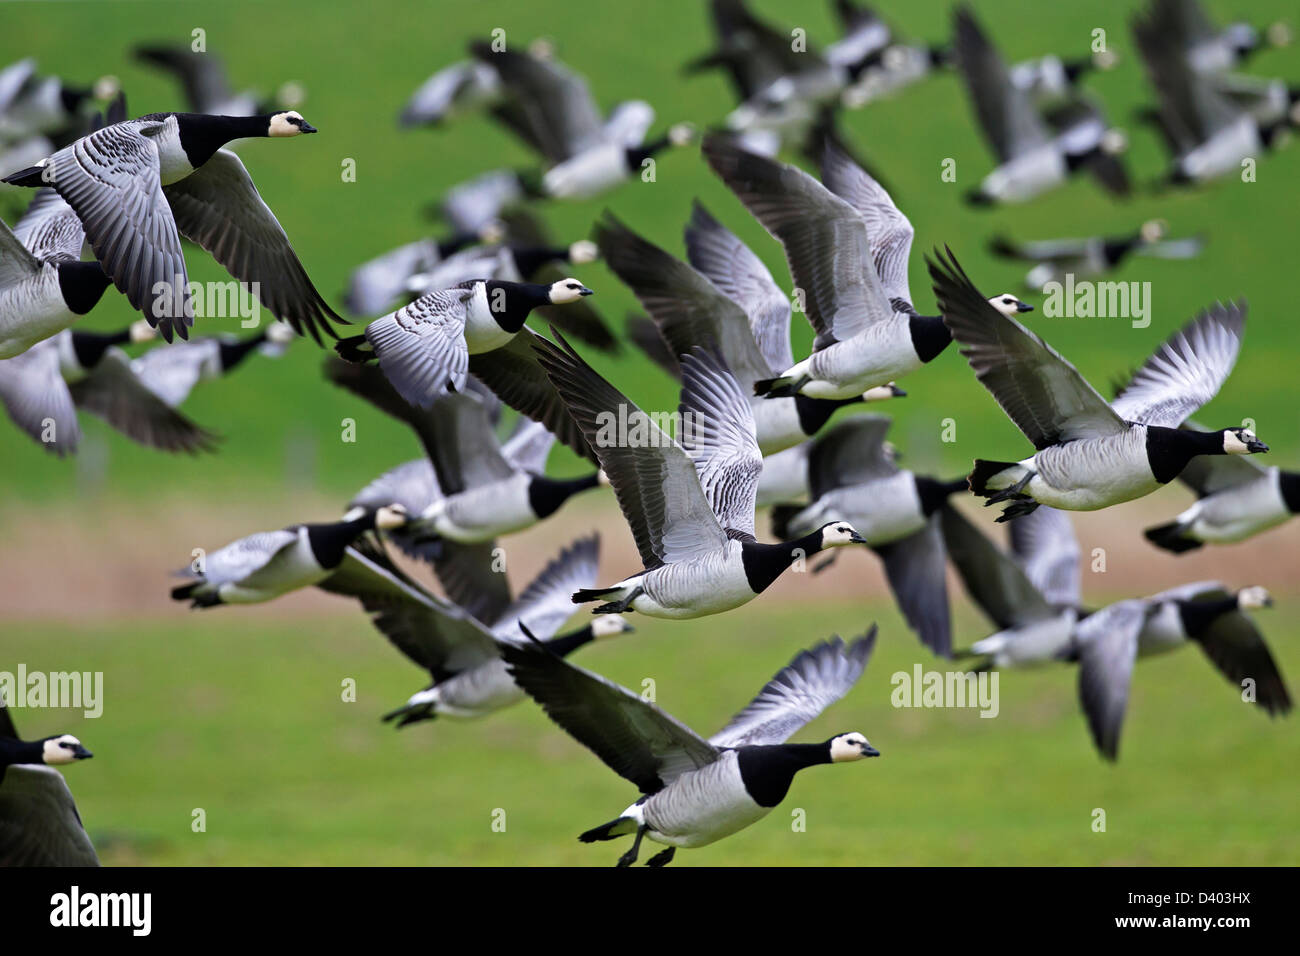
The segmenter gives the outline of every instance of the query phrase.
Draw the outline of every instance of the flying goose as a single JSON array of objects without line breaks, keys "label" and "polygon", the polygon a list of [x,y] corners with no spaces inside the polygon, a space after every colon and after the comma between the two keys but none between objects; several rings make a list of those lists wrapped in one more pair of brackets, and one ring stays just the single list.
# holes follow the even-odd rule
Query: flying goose
[{"label": "flying goose", "polygon": [[187,105],[192,112],[200,114],[235,116],[248,116],[265,111],[271,107],[254,91],[236,92],[231,85],[222,58],[211,52],[194,52],[189,46],[159,44],[137,46],[133,51],[136,59],[155,66],[173,75],[181,84]]},{"label": "flying goose", "polygon": [[1124,146],[1122,138],[1109,129],[1098,105],[1075,92],[1052,120],[1040,113],[1033,91],[1025,85],[1017,85],[1004,61],[985,35],[968,6],[954,10],[954,56],[982,132],[1000,163],[967,198],[976,203],[1024,201],[1064,182],[1072,171],[1086,168],[1095,172],[1102,185],[1114,194],[1125,195],[1129,191],[1127,177],[1114,155]]},{"label": "flying goose", "polygon": [[799,538],[828,521],[848,521],[883,562],[887,578],[901,611],[924,645],[942,657],[951,654],[951,628],[945,576],[945,556],[937,513],[951,495],[967,489],[965,479],[946,483],[897,468],[884,441],[891,420],[884,415],[858,414],[844,420],[815,438],[806,457],[811,504],[777,505],[772,512],[774,536],[784,539]]},{"label": "flying goose", "polygon": [[416,482],[410,489],[424,488],[432,496],[411,513],[411,521],[401,529],[401,537],[412,543],[406,547],[433,561],[442,554],[436,543],[444,540],[461,544],[490,544],[496,537],[528,528],[555,513],[572,496],[600,484],[599,472],[571,479],[548,478],[543,472],[554,438],[542,424],[526,421],[504,446],[495,435],[487,406],[474,395],[457,393],[440,396],[426,409],[415,409],[394,400],[391,389],[368,369],[328,362],[327,373],[333,382],[408,424],[418,435],[434,472],[432,482],[418,473],[405,473]]},{"label": "flying goose", "polygon": [[103,80],[93,88],[73,85],[54,75],[38,75],[36,59],[28,57],[0,69],[0,143],[10,143],[35,137],[48,137],[60,142],[83,122],[84,109],[93,98],[103,92],[105,100],[114,94]]},{"label": "flying goose", "polygon": [[[1178,515],[1172,522],[1147,529],[1143,534],[1155,545],[1177,555],[1207,545],[1240,541],[1285,522],[1300,511],[1300,473],[1273,467],[1262,467],[1251,459],[1238,457],[1194,458],[1178,477],[1198,495],[1198,501]],[[1197,428],[1189,422],[1183,428]]]},{"label": "flying goose", "polygon": [[196,560],[192,565],[176,573],[180,576],[192,578],[193,582],[171,590],[173,600],[191,601],[191,608],[207,608],[222,604],[248,604],[268,601],[294,590],[315,585],[329,576],[343,561],[346,549],[364,532],[397,528],[407,522],[409,516],[401,505],[391,505],[339,522],[294,525],[278,531],[259,532],[237,540]]},{"label": "flying goose", "polygon": [[767,588],[800,556],[865,541],[846,521],[830,522],[789,543],[761,544],[754,537],[755,490],[762,465],[747,397],[719,359],[700,348],[682,358],[683,386],[678,410],[679,434],[677,441],[663,432],[655,421],[583,361],[557,332],[558,345],[539,337],[533,342],[542,366],[599,460],[634,536],[644,569],[608,587],[581,589],[572,596],[575,604],[605,599],[592,613],[640,612],[652,617],[683,619],[719,613],[747,603]]},{"label": "flying goose", "polygon": [[58,333],[92,310],[111,281],[96,261],[80,262],[84,233],[75,213],[52,189],[40,189],[13,231],[0,220],[0,359],[8,359],[23,352],[36,343]]},{"label": "flying goose", "polygon": [[93,757],[74,735],[61,734],[30,742],[19,738],[8,709],[0,700],[0,867],[35,866],[99,866],[99,860],[85,831],[71,793],[61,773],[53,768]]},{"label": "flying goose", "polygon": [[295,336],[292,330],[285,322],[272,322],[264,331],[241,339],[232,335],[210,336],[153,348],[131,361],[130,369],[141,384],[174,409],[184,402],[199,383],[218,379],[230,373],[255,353],[279,358]]},{"label": "flying goose", "polygon": [[1013,319],[989,307],[950,251],[928,261],[935,292],[947,323],[973,370],[1010,418],[1036,448],[1036,454],[1017,463],[977,459],[970,475],[970,490],[993,503],[1011,501],[998,521],[1014,519],[1043,503],[1066,510],[1095,510],[1144,496],[1176,478],[1196,455],[1253,455],[1269,450],[1249,429],[1238,427],[1203,433],[1178,429],[1188,416],[1215,396],[1236,362],[1244,327],[1247,303],[1215,304],[1172,335],[1146,362],[1113,403],[1107,403],[1075,368],[1038,336]]},{"label": "flying goose", "polygon": [[418,87],[407,100],[398,116],[398,126],[404,128],[438,125],[452,116],[495,105],[503,99],[502,82],[494,66],[474,60],[465,60],[454,63],[435,72]]},{"label": "flying goose", "polygon": [[260,197],[242,161],[222,144],[245,137],[290,137],[317,131],[293,110],[251,117],[215,116],[192,113],[156,113],[99,128],[32,166],[3,178],[10,185],[54,188],[80,217],[95,257],[120,291],[171,342],[173,329],[185,338],[194,318],[180,241],[182,234],[206,249],[240,281],[251,285],[265,306],[301,334],[306,330],[320,344],[320,330],[337,337],[328,320],[342,321],[316,291],[273,213]]},{"label": "flying goose", "polygon": [[[806,316],[817,334],[813,354],[770,379],[755,382],[755,393],[776,397],[799,396],[842,401],[902,377],[938,356],[952,340],[941,316],[920,316],[913,308],[907,280],[907,266],[913,235],[912,225],[875,181],[835,146],[827,147],[822,185],[797,167],[750,154],[716,137],[707,138],[703,148],[707,162],[774,238],[782,243],[795,285],[806,299]],[[1012,295],[1003,295],[989,301],[997,308],[1019,312],[1030,308]]]},{"label": "flying goose", "polygon": [[473,233],[463,233],[442,242],[429,237],[406,243],[371,259],[354,268],[350,276],[348,289],[344,297],[344,303],[349,312],[356,317],[386,312],[406,289],[411,278],[429,271],[448,257],[479,241],[479,236]]},{"label": "flying goose", "polygon": [[793,363],[789,340],[790,305],[756,256],[696,202],[686,240],[695,260],[708,264],[709,272],[689,266],[641,237],[608,213],[594,234],[611,270],[632,288],[674,354],[684,355],[697,345],[717,351],[749,398],[760,450],[765,456],[791,447],[817,431],[838,408],[855,402],[881,400],[901,393],[891,382],[844,400],[815,399],[799,395],[769,401],[753,395],[754,382],[769,379]]},{"label": "flying goose", "polygon": [[[500,595],[473,613],[458,603],[439,599],[405,575],[373,547],[352,546],[337,571],[317,585],[324,590],[358,598],[376,626],[405,656],[430,673],[433,681],[398,708],[382,716],[385,721],[397,720],[397,727],[442,716],[463,719],[481,717],[518,702],[526,696],[510,676],[502,658],[502,646],[527,640],[525,633],[542,637],[549,651],[563,657],[595,640],[632,632],[633,628],[617,615],[599,616],[583,627],[552,638],[574,611],[569,595],[574,588],[595,582],[599,559],[599,539],[595,534],[579,539],[561,551],[517,597],[512,598],[507,584],[487,586]],[[492,570],[489,557],[466,569],[475,582],[493,578],[504,583],[505,575]]]},{"label": "flying goose", "polygon": [[1065,282],[1071,274],[1076,279],[1105,274],[1116,268],[1131,255],[1167,259],[1192,258],[1200,254],[1204,246],[1204,238],[1165,239],[1166,225],[1163,220],[1154,219],[1143,223],[1137,230],[1123,235],[1095,236],[1082,239],[1054,239],[1019,243],[1002,236],[995,237],[988,246],[995,254],[1005,258],[1034,263],[1024,280],[1026,287],[1040,290],[1050,282]]},{"label": "flying goose", "polygon": [[860,732],[841,733],[819,744],[790,744],[787,739],[847,693],[861,677],[875,644],[876,628],[873,624],[867,633],[847,645],[837,636],[797,654],[725,728],[706,740],[641,696],[596,674],[568,664],[544,645],[506,645],[502,652],[516,683],[538,701],[551,719],[644,794],[613,820],[579,835],[583,843],[634,835],[633,847],[618,860],[619,867],[634,864],[644,837],[668,847],[646,862],[650,867],[668,864],[677,848],[710,845],[758,821],[783,801],[797,772],[814,765],[854,761],[880,754]]},{"label": "flying goose", "polygon": [[1288,713],[1292,707],[1289,692],[1263,638],[1247,611],[1271,606],[1272,600],[1262,587],[1249,587],[1233,593],[1217,582],[1201,582],[1172,589],[1150,598],[1118,602],[1087,617],[1076,627],[1075,650],[1079,667],[1079,695],[1096,748],[1109,760],[1117,759],[1119,742],[1135,661],[1140,657],[1166,652],[1191,641],[1199,645],[1213,665],[1244,694],[1248,686],[1254,690],[1253,700],[1271,716]]},{"label": "flying goose", "polygon": [[1075,627],[1084,612],[1081,608],[1079,546],[1068,514],[1052,508],[1041,508],[1010,524],[1012,552],[1007,555],[955,508],[944,507],[939,516],[945,550],[972,600],[999,630],[954,654],[957,658],[984,657],[974,670],[1028,666],[1067,659],[1071,651]]},{"label": "flying goose", "polygon": [[594,293],[576,279],[568,278],[547,285],[496,280],[468,280],[448,289],[434,290],[390,314],[368,324],[361,335],[340,339],[334,348],[345,360],[359,363],[374,358],[395,389],[410,404],[427,408],[441,393],[464,390],[471,356],[503,348],[519,335],[529,314],[539,306],[569,304]]},{"label": "flying goose", "polygon": [[1193,71],[1205,74],[1221,74],[1239,65],[1265,45],[1283,46],[1290,42],[1290,29],[1283,23],[1274,23],[1262,32],[1247,22],[1233,22],[1220,29],[1212,23],[1199,0],[1152,0],[1145,14],[1145,21],[1151,30],[1166,38]]}]

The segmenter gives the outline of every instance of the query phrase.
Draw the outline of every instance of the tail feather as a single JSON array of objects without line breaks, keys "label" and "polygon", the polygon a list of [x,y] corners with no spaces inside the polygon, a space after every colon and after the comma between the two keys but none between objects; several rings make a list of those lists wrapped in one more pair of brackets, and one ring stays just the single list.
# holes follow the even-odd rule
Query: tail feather
[{"label": "tail feather", "polygon": [[621,836],[630,835],[636,832],[637,826],[636,821],[630,817],[622,816],[616,819],[589,830],[580,835],[578,839],[582,842],[587,843],[611,840]]},{"label": "tail feather", "polygon": [[43,177],[46,167],[38,166],[31,166],[6,176],[0,181],[10,185],[33,188],[38,188],[50,185]]},{"label": "tail feather", "polygon": [[196,581],[171,589],[171,596],[173,600],[185,600],[190,598],[194,590],[198,587],[201,582]]},{"label": "tail feather", "polygon": [[1144,532],[1144,536],[1156,546],[1175,554],[1180,554],[1202,547],[1204,543],[1186,535],[1186,529],[1177,521],[1149,528]]},{"label": "tail feather", "polygon": [[786,397],[794,397],[797,393],[793,382],[787,378],[778,377],[774,378],[756,380],[753,387],[755,395],[771,398]]},{"label": "tail feather", "polygon": [[360,364],[375,358],[375,351],[364,333],[356,336],[341,338],[335,343],[334,349],[342,359],[353,363]]},{"label": "tail feather", "polygon": [[1017,462],[996,461],[977,459],[974,462],[974,466],[967,479],[971,492],[979,496],[988,497],[996,493],[998,489],[989,488],[987,483],[990,479],[1008,469],[1017,466]]},{"label": "tail feather", "polygon": [[619,591],[620,587],[606,587],[608,588],[584,589],[579,589],[574,592],[572,596],[572,602],[575,604],[582,604],[594,601],[609,594],[615,593]]}]

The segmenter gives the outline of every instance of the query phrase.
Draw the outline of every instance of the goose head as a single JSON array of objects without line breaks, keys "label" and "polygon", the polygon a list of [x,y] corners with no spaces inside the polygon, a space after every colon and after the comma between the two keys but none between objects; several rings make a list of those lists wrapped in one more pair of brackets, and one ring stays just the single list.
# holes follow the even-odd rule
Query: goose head
[{"label": "goose head", "polygon": [[548,291],[548,298],[551,304],[569,304],[577,301],[581,298],[595,293],[573,278],[566,278],[551,284]]},{"label": "goose head", "polygon": [[1101,138],[1099,145],[1102,152],[1111,156],[1118,156],[1127,151],[1129,144],[1128,136],[1123,129],[1112,127],[1105,130]]},{"label": "goose head", "polygon": [[317,129],[306,122],[296,110],[289,110],[268,115],[268,137],[284,137],[295,136],[306,133],[316,133]]},{"label": "goose head", "polygon": [[853,544],[866,544],[867,542],[849,523],[842,521],[828,522],[820,528],[820,549],[846,546]]},{"label": "goose head", "polygon": [[296,338],[296,334],[288,323],[276,320],[269,325],[266,330],[267,340],[273,343],[282,345],[290,343]]},{"label": "goose head", "polygon": [[85,748],[77,738],[68,734],[48,738],[43,741],[42,759],[46,765],[63,765],[90,758],[93,754]]},{"label": "goose head", "polygon": [[864,758],[880,756],[880,752],[872,746],[863,734],[856,732],[850,732],[832,737],[827,743],[832,763],[856,761]]},{"label": "goose head", "polygon": [[1245,611],[1271,607],[1274,603],[1270,593],[1262,586],[1252,586],[1240,590],[1236,595],[1238,609]]},{"label": "goose head", "polygon": [[616,614],[607,614],[596,617],[590,626],[592,635],[596,640],[634,632],[634,627],[626,621],[622,615]]},{"label": "goose head", "polygon": [[1225,429],[1221,431],[1223,453],[1234,455],[1245,455],[1269,452],[1269,446],[1259,440],[1252,430],[1242,427]]},{"label": "goose head", "polygon": [[988,299],[991,305],[1004,315],[1013,318],[1019,313],[1033,311],[1033,306],[1023,302],[1014,295],[1009,293],[1005,293]]},{"label": "goose head", "polygon": [[568,261],[572,264],[579,265],[592,263],[599,258],[599,248],[592,240],[582,239],[571,244],[568,249]]},{"label": "goose head", "polygon": [[130,344],[138,344],[154,340],[157,336],[157,331],[146,319],[141,319],[132,323],[128,332]]},{"label": "goose head", "polygon": [[881,401],[892,398],[899,397],[906,397],[907,393],[892,382],[883,385],[874,387],[865,391],[861,397],[863,402],[868,402]]},{"label": "goose head", "polygon": [[403,527],[410,521],[410,516],[405,506],[399,503],[394,503],[379,508],[375,513],[375,528],[379,530],[391,530]]},{"label": "goose head", "polygon": [[684,121],[672,125],[667,132],[667,139],[670,145],[681,148],[693,144],[700,136],[694,123]]},{"label": "goose head", "polygon": [[1166,233],[1167,227],[1165,220],[1161,219],[1153,219],[1144,222],[1140,228],[1140,235],[1143,241],[1149,243],[1153,243],[1163,239]]}]

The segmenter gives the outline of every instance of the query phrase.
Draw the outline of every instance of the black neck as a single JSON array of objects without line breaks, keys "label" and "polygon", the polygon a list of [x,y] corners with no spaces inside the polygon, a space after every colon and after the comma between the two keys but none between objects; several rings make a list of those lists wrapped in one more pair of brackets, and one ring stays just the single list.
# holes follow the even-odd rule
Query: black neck
[{"label": "black neck", "polygon": [[909,317],[909,328],[914,349],[919,359],[927,363],[931,361],[945,350],[952,340],[951,333],[940,316],[923,316],[914,314]]},{"label": "black neck", "polygon": [[1293,514],[1300,513],[1300,473],[1284,471],[1279,471],[1279,489],[1284,503],[1288,511]]},{"label": "black neck", "polygon": [[66,261],[59,263],[57,267],[61,295],[69,311],[77,315],[86,315],[98,303],[107,287],[111,284],[111,280],[96,261]]},{"label": "black neck", "polygon": [[497,324],[506,332],[518,332],[533,309],[550,303],[549,292],[551,287],[542,284],[513,282],[502,280],[485,280],[488,306]]},{"label": "black neck", "polygon": [[811,398],[797,393],[794,398],[800,429],[807,435],[813,435],[821,429],[836,410],[847,405],[855,404],[862,401],[861,395],[841,400],[832,400]]},{"label": "black neck", "polygon": [[570,251],[566,248],[523,246],[511,246],[510,251],[520,275],[526,277],[530,277],[546,264],[558,261],[568,261]]},{"label": "black neck", "polygon": [[940,481],[927,476],[913,475],[914,480],[921,505],[923,515],[928,518],[943,506],[951,495],[960,492],[969,490],[969,480],[964,477],[947,482]]},{"label": "black neck", "polygon": [[1118,264],[1132,251],[1144,243],[1141,233],[1138,232],[1127,238],[1106,240],[1103,244],[1103,255],[1108,265],[1114,266]]},{"label": "black neck", "polygon": [[548,517],[561,507],[570,497],[582,491],[597,487],[599,483],[599,472],[584,477],[575,479],[554,479],[543,476],[534,476],[530,482],[528,491],[530,508],[539,519]]},{"label": "black neck", "polygon": [[231,343],[223,342],[219,343],[219,353],[220,361],[223,372],[229,371],[236,367],[256,349],[267,340],[267,334],[263,332],[241,341]]},{"label": "black neck", "polygon": [[337,567],[341,562],[346,550],[361,534],[374,529],[377,512],[368,511],[353,520],[328,523],[305,525],[310,546],[317,563],[323,568],[330,569]]},{"label": "black neck", "polygon": [[798,771],[814,765],[831,763],[829,743],[815,744],[785,744],[762,746],[748,746],[737,748],[741,777],[746,790],[759,806],[776,807],[786,796],[794,776]]},{"label": "black neck", "polygon": [[748,584],[755,594],[760,594],[776,580],[791,564],[796,558],[817,553],[822,549],[822,531],[818,529],[803,537],[787,542],[771,544],[748,541],[742,542],[742,559]]},{"label": "black neck", "polygon": [[1210,626],[1222,615],[1238,609],[1238,602],[1235,595],[1221,599],[1204,601],[1185,601],[1179,603],[1179,611],[1184,630],[1191,639],[1199,639]]},{"label": "black neck", "polygon": [[74,329],[71,334],[74,355],[81,368],[88,371],[96,367],[110,347],[128,343],[130,339],[130,327],[118,333],[106,334],[83,331]]},{"label": "black neck", "polygon": [[636,147],[631,147],[625,150],[627,169],[634,173],[639,171],[644,160],[652,157],[670,145],[670,140],[666,135]]},{"label": "black neck", "polygon": [[544,642],[547,649],[561,657],[565,657],[594,640],[594,635],[591,624],[580,629]]},{"label": "black neck", "polygon": [[176,118],[182,147],[191,166],[197,168],[201,166],[226,144],[237,139],[268,136],[272,114],[242,117],[187,113],[176,113]]},{"label": "black neck", "polygon": [[1194,456],[1206,454],[1226,454],[1223,445],[1223,435],[1219,432],[1204,432],[1171,428],[1151,425],[1147,426],[1146,447],[1149,466],[1156,480],[1162,484],[1168,483],[1180,474]]},{"label": "black neck", "polygon": [[440,258],[445,258],[470,246],[480,243],[481,239],[473,233],[461,233],[447,240],[435,240]]},{"label": "black neck", "polygon": [[28,742],[8,737],[0,737],[0,772],[7,766],[17,764],[44,764],[44,741]]}]

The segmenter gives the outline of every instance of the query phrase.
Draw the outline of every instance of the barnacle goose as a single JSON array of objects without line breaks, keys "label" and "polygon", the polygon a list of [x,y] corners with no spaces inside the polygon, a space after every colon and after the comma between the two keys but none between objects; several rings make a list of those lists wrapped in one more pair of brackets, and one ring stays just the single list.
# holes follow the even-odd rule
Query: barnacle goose
[{"label": "barnacle goose", "polygon": [[800,556],[865,541],[847,522],[832,521],[789,543],[761,544],[754,537],[755,490],[762,465],[748,399],[717,356],[698,348],[682,359],[683,385],[678,412],[681,433],[676,441],[663,432],[655,421],[586,364],[557,332],[558,346],[540,337],[533,342],[542,365],[599,460],[636,542],[644,570],[607,587],[577,590],[574,603],[605,600],[593,613],[637,611],[653,617],[685,619],[723,612],[747,603],[767,588]]},{"label": "barnacle goose", "polygon": [[277,321],[270,324],[264,331],[239,339],[232,335],[210,336],[153,348],[131,361],[130,369],[143,386],[174,409],[183,403],[199,383],[216,380],[228,374],[254,354],[262,354],[271,357],[280,357],[295,336],[289,324]]},{"label": "barnacle goose", "polygon": [[1166,222],[1154,218],[1142,224],[1137,230],[1123,235],[1093,236],[1081,239],[1058,239],[1018,242],[999,235],[990,242],[990,250],[1000,257],[1034,263],[1024,280],[1026,287],[1040,290],[1049,282],[1064,282],[1069,275],[1077,279],[1109,273],[1132,255],[1166,259],[1194,258],[1204,249],[1204,239],[1198,236],[1179,239],[1165,239]]},{"label": "barnacle goose", "polygon": [[247,117],[166,112],[118,122],[89,133],[33,166],[3,178],[9,185],[55,188],[79,216],[95,257],[120,291],[171,342],[173,329],[184,338],[194,319],[180,239],[182,234],[206,249],[236,278],[257,288],[261,301],[273,314],[320,342],[320,330],[335,336],[328,320],[342,321],[316,291],[273,213],[262,200],[240,158],[221,146],[242,137],[290,137],[317,131],[294,110]]},{"label": "barnacle goose", "polygon": [[[824,154],[824,186],[796,167],[750,154],[714,136],[704,143],[704,155],[713,169],[768,231],[782,243],[795,285],[806,297],[806,316],[816,332],[813,355],[783,370],[777,377],[755,382],[755,393],[776,397],[798,395],[831,400],[851,398],[895,380],[935,359],[952,340],[941,316],[920,316],[912,306],[906,270],[913,237],[913,227],[877,182],[832,143]],[[1031,307],[1006,294],[989,301],[998,309],[1021,312]]]},{"label": "barnacle goose", "polygon": [[542,644],[504,646],[503,655],[516,682],[539,702],[552,720],[645,794],[615,819],[580,835],[582,843],[634,835],[633,847],[618,860],[619,867],[634,864],[644,837],[668,847],[647,861],[648,866],[663,866],[671,860],[677,847],[699,847],[718,841],[758,821],[784,800],[797,772],[815,765],[855,761],[880,754],[860,732],[841,733],[821,743],[790,744],[787,739],[846,694],[861,677],[876,642],[875,624],[865,634],[847,645],[837,636],[797,654],[721,731],[706,740],[662,710],[631,691],[565,661]]},{"label": "barnacle goose", "polygon": [[8,708],[0,700],[0,867],[33,866],[99,866],[99,860],[86,833],[71,793],[61,773],[52,768],[91,758],[92,754],[73,735],[61,734],[34,741],[24,741],[19,738]]},{"label": "barnacle goose", "polygon": [[1186,417],[1215,396],[1235,363],[1240,348],[1246,314],[1246,302],[1210,307],[1173,335],[1146,362],[1113,403],[1107,403],[1075,368],[1038,336],[1008,316],[988,306],[949,250],[928,263],[935,291],[946,322],[980,381],[1036,449],[1036,454],[1019,462],[977,460],[970,476],[971,491],[988,499],[987,504],[1010,501],[999,520],[1008,520],[1029,512],[1040,503],[1067,510],[1095,510],[1146,495],[1177,477],[1196,455],[1252,455],[1269,450],[1249,429],[1239,427],[1204,433],[1178,429]]}]

